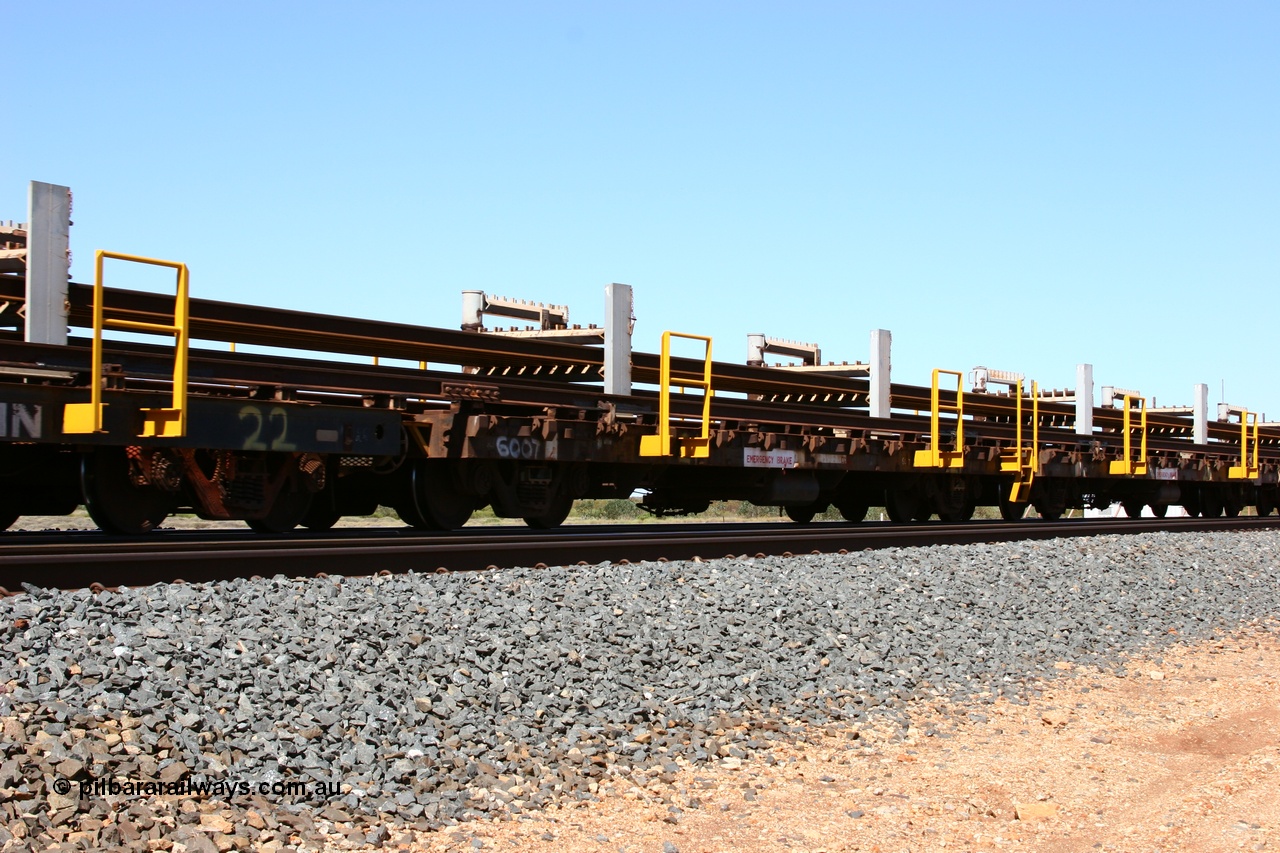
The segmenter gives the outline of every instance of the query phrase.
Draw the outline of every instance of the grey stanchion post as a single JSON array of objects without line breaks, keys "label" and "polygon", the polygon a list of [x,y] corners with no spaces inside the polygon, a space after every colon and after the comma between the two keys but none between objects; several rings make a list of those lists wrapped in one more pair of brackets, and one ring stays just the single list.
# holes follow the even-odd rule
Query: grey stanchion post
[{"label": "grey stanchion post", "polygon": [[872,417],[883,418],[890,418],[891,402],[891,331],[879,329],[870,332],[870,375],[869,384],[870,390],[869,413]]},{"label": "grey stanchion post", "polygon": [[1093,373],[1093,368],[1091,364],[1077,364],[1077,381],[1075,397],[1076,415],[1076,425],[1075,430],[1078,435],[1092,435],[1093,431],[1094,390]]},{"label": "grey stanchion post", "polygon": [[29,189],[29,199],[26,286],[27,290],[25,338],[27,342],[63,345],[67,344],[69,258],[70,188],[32,180]]},{"label": "grey stanchion post", "polygon": [[632,366],[631,362],[632,340],[633,298],[631,285],[613,283],[606,286],[606,319],[604,341],[604,393],[614,395],[630,395],[632,390]]},{"label": "grey stanchion post", "polygon": [[483,325],[483,314],[485,306],[485,295],[483,291],[475,290],[463,290],[462,295],[462,318],[461,329],[467,331],[479,331]]},{"label": "grey stanchion post", "polygon": [[1193,407],[1193,439],[1195,444],[1208,444],[1208,384],[1196,384],[1194,388]]}]

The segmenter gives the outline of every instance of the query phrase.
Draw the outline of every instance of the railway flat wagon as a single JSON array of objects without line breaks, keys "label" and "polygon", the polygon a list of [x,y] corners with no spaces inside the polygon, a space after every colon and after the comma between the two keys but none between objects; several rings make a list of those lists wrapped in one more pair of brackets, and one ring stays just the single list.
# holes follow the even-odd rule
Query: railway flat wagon
[{"label": "railway flat wagon", "polygon": [[[1190,407],[1156,409],[1135,391],[1104,387],[1099,406],[1089,365],[1079,365],[1075,389],[1046,392],[1020,374],[977,368],[970,374],[937,369],[926,386],[891,382],[888,331],[872,331],[867,363],[823,364],[817,347],[750,334],[746,363],[713,361],[709,337],[667,332],[659,353],[632,351],[631,288],[608,285],[604,326],[573,327],[566,308],[464,292],[462,328],[434,328],[205,300],[182,262],[98,251],[92,284],[69,281],[69,190],[33,182],[26,223],[0,225],[0,529],[24,515],[65,515],[83,504],[103,531],[143,534],[176,512],[243,521],[261,533],[283,533],[299,525],[316,529],[389,505],[414,528],[445,530],[462,526],[479,507],[542,529],[560,525],[576,499],[642,496],[640,506],[658,515],[698,514],[716,500],[743,500],[779,508],[800,524],[833,506],[852,523],[881,506],[892,521],[969,519],[979,506],[996,506],[1007,520],[1119,503],[1130,516],[1182,506],[1189,515],[1269,514],[1276,507],[1280,428],[1241,408],[1220,404],[1211,420],[1206,386],[1197,386]],[[109,286],[106,277],[128,263],[162,267],[173,272],[174,293],[156,294]],[[532,323],[527,329],[488,329],[485,318],[506,315]],[[798,363],[767,367],[769,353]]]}]

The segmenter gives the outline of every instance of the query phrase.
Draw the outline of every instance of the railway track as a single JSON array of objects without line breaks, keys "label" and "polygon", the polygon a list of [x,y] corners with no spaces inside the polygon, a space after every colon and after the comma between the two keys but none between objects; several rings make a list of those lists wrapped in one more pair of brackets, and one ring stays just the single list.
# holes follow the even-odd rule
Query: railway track
[{"label": "railway track", "polygon": [[776,556],[947,544],[962,544],[1166,531],[1199,532],[1280,528],[1280,516],[1267,518],[1083,519],[1060,521],[929,523],[906,525],[876,522],[852,525],[835,522],[800,525],[771,523],[715,524],[575,526],[533,533],[524,528],[471,528],[448,534],[427,534],[410,528],[333,530],[318,534],[265,537],[248,532],[159,531],[147,537],[114,537],[95,532],[6,534],[0,544],[0,594],[21,591],[24,585],[49,586],[53,577],[61,588],[136,586],[175,581],[203,582],[261,575],[313,576],[321,573],[353,576],[387,572],[467,571],[518,566],[547,566],[622,561],[708,559],[746,554]]}]

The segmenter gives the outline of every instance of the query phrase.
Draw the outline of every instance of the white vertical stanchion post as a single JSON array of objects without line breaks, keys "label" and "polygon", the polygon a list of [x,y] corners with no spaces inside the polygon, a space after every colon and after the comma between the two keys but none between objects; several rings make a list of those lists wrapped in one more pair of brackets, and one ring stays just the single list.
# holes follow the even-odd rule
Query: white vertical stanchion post
[{"label": "white vertical stanchion post", "polygon": [[878,329],[870,332],[870,413],[871,417],[884,418],[890,417],[891,403],[891,331]]},{"label": "white vertical stanchion post", "polygon": [[1093,373],[1093,366],[1089,364],[1077,364],[1077,380],[1075,396],[1076,415],[1075,430],[1078,435],[1092,435],[1093,431],[1094,390]]},{"label": "white vertical stanchion post", "polygon": [[26,305],[25,338],[27,342],[66,345],[68,336],[68,290],[69,266],[70,188],[32,180],[29,186],[29,207],[26,273]]},{"label": "white vertical stanchion post", "polygon": [[1193,408],[1193,441],[1197,444],[1208,444],[1208,385],[1202,383],[1194,385]]},{"label": "white vertical stanchion post", "polygon": [[631,285],[613,283],[606,286],[606,319],[604,341],[604,393],[612,395],[630,395],[632,391],[632,366],[631,362],[632,344],[633,297]]}]

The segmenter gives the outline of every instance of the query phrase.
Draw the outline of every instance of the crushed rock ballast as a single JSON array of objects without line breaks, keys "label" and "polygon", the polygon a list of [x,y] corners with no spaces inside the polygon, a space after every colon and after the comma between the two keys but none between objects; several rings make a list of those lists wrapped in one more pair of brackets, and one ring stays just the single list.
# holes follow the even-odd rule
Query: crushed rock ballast
[{"label": "crushed rock ballast", "polygon": [[[803,724],[887,719],[904,726],[908,699],[923,697],[963,698],[982,693],[1023,701],[1060,661],[1116,667],[1127,653],[1271,619],[1280,611],[1280,533],[1160,534],[884,550],[851,554],[349,578],[241,580],[208,585],[167,585],[99,593],[37,589],[0,601],[0,713],[4,731],[0,778],[0,847],[68,837],[145,850],[147,838],[181,834],[196,819],[147,824],[164,784],[192,799],[220,797],[233,809],[276,810],[295,827],[389,816],[420,828],[474,816],[529,811],[557,798],[591,798],[605,777],[672,772],[674,762],[759,757]],[[122,810],[138,819],[107,822],[102,817]]]}]

